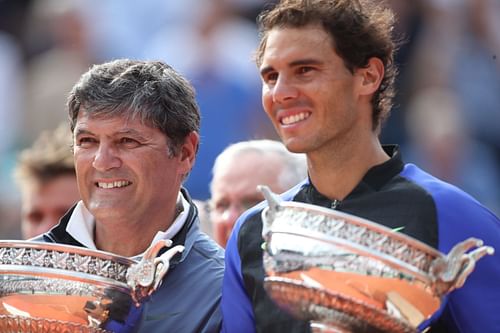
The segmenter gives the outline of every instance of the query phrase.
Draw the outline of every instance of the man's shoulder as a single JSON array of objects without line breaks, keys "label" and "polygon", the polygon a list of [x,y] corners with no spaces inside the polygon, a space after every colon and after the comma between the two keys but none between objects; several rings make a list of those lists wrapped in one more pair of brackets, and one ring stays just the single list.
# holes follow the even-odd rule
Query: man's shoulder
[{"label": "man's shoulder", "polygon": [[500,222],[498,217],[473,197],[464,191],[457,187],[423,171],[413,165],[406,165],[402,175],[424,189],[431,197],[435,206],[435,212],[439,227],[439,249],[446,252],[456,243],[470,237],[475,237],[481,239],[490,244],[498,244],[499,239],[497,235],[500,233]]},{"label": "man's shoulder", "polygon": [[460,188],[454,185],[436,177],[422,170],[416,166],[408,163],[400,175],[425,191],[431,196],[438,205],[445,206],[456,206],[452,209],[456,209],[481,210],[485,208],[471,195]]},{"label": "man's shoulder", "polygon": [[[179,283],[183,285],[187,284],[194,283],[198,286],[195,290],[201,290],[210,286],[216,288],[209,292],[216,296],[220,295],[220,291],[216,287],[221,285],[224,271],[224,250],[213,241],[206,235],[198,230],[190,236],[194,238],[193,243],[185,248],[183,255],[183,259],[179,262],[175,262],[172,270],[168,273],[169,279],[169,283],[175,284]],[[189,287],[194,291],[193,287]]]},{"label": "man's shoulder", "polygon": [[216,242],[207,235],[199,230],[197,230],[192,236],[194,240],[191,250],[195,256],[201,259],[207,259],[212,265],[224,267],[224,249],[219,246]]},{"label": "man's shoulder", "polygon": [[198,230],[194,230],[190,236],[193,244],[186,248],[187,254],[183,261],[177,263],[168,272],[161,286],[152,296],[146,306],[139,332],[218,332],[221,324],[221,316],[219,308],[224,268],[223,250],[207,236]]}]

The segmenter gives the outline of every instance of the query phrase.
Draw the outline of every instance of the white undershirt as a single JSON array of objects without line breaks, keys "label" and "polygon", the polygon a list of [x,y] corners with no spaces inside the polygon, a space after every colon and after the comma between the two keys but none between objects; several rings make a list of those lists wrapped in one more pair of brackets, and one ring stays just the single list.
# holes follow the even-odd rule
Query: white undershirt
[{"label": "white undershirt", "polygon": [[[95,219],[88,209],[84,205],[82,201],[79,201],[76,206],[71,216],[66,229],[67,233],[71,235],[76,240],[89,249],[97,250],[94,240]],[[189,209],[189,202],[184,197],[181,192],[179,192],[177,202],[182,202],[183,209],[174,221],[166,231],[158,231],[151,243],[152,244],[161,239],[171,239],[176,235],[186,222]],[[142,256],[142,255],[134,256],[134,258]]]}]

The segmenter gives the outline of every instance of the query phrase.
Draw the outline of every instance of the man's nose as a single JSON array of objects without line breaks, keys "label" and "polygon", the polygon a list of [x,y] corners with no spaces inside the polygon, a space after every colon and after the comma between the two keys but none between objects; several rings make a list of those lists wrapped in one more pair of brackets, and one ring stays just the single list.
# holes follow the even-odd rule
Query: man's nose
[{"label": "man's nose", "polygon": [[272,94],[273,102],[278,103],[283,103],[287,101],[298,97],[299,91],[295,85],[291,82],[290,78],[286,77],[287,76],[280,75],[272,89]]},{"label": "man's nose", "polygon": [[93,162],[93,166],[96,170],[101,171],[106,171],[111,169],[121,167],[121,160],[118,155],[115,148],[108,144],[100,143],[98,148],[95,154]]}]

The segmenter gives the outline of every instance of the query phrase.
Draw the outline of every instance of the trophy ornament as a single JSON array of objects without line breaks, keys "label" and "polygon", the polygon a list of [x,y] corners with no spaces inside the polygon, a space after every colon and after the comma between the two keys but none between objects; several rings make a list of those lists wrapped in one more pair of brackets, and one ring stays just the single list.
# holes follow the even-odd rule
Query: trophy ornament
[{"label": "trophy ornament", "polygon": [[264,266],[267,276],[264,281],[264,287],[271,298],[282,308],[298,318],[310,321],[313,332],[367,332],[412,333],[417,332],[420,325],[437,311],[442,303],[443,296],[457,288],[461,288],[473,270],[477,261],[486,255],[493,255],[494,249],[475,238],[470,238],[457,244],[445,255],[433,248],[411,237],[376,223],[356,216],[306,203],[283,201],[266,186],[258,186],[269,204],[262,212],[264,248]]},{"label": "trophy ornament", "polygon": [[157,256],[160,250],[165,247],[169,247],[173,244],[171,240],[161,240],[150,246],[139,263],[131,265],[127,272],[126,277],[128,286],[133,290],[131,296],[137,307],[155,291],[159,288],[164,276],[168,272],[170,259],[175,255],[183,251],[185,247],[178,245],[173,247],[160,256]]},{"label": "trophy ornament", "polygon": [[[106,252],[62,244],[25,241],[2,241],[0,243],[0,333],[56,333],[60,332],[107,333],[106,325],[111,321],[124,324],[134,308],[139,308],[160,286],[169,268],[170,261],[175,254],[183,251],[184,247],[179,245],[172,247],[159,256],[161,250],[172,245],[171,240],[160,240],[149,247],[140,260],[123,257]],[[127,325],[123,325],[123,330],[116,333],[124,333],[128,331]]]}]

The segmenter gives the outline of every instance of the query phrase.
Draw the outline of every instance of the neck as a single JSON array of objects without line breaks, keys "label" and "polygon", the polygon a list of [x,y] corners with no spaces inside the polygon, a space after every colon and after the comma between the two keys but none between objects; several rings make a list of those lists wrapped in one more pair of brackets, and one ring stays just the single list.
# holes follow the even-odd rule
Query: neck
[{"label": "neck", "polygon": [[343,200],[359,183],[369,169],[388,160],[389,156],[386,154],[376,136],[372,136],[369,140],[356,140],[350,144],[342,143],[317,152],[308,153],[308,168],[310,179],[319,192],[332,200]]},{"label": "neck", "polygon": [[172,224],[179,212],[177,208],[177,203],[175,201],[167,210],[165,206],[161,211],[161,214],[155,218],[150,218],[138,220],[132,220],[126,217],[120,221],[116,218],[112,221],[96,220],[96,225],[94,239],[97,249],[108,252],[127,257],[131,257],[136,256],[144,252],[151,244],[158,231],[166,231]]}]

